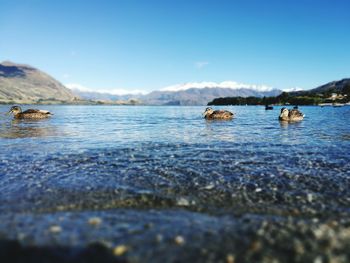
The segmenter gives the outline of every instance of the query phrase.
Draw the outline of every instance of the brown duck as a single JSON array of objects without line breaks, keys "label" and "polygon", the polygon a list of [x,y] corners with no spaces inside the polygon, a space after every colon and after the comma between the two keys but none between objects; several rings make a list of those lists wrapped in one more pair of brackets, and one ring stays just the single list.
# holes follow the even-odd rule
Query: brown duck
[{"label": "brown duck", "polygon": [[22,110],[20,106],[13,106],[8,113],[9,114],[13,113],[15,119],[43,119],[49,117],[53,115],[48,111],[35,109],[29,109],[22,112]]},{"label": "brown duck", "polygon": [[292,122],[295,121],[299,121],[303,120],[303,119],[305,115],[302,113],[297,109],[288,110],[287,108],[283,107],[281,110],[279,117],[279,120],[282,121],[288,121]]},{"label": "brown duck", "polygon": [[216,119],[229,120],[233,118],[234,116],[234,114],[232,112],[224,110],[215,110],[215,112],[212,108],[208,107],[203,114],[205,119],[209,119],[208,120],[212,119]]}]

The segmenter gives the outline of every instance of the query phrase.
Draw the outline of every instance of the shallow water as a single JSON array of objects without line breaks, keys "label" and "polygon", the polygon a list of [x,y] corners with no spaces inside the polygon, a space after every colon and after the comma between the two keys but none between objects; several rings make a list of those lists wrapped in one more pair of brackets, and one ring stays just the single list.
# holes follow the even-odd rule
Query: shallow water
[{"label": "shallow water", "polygon": [[[89,106],[39,106],[54,113],[53,118],[36,121],[14,121],[4,114],[0,114],[0,213],[8,216],[24,213],[31,215],[73,211],[89,212],[122,209],[138,214],[141,219],[149,217],[150,209],[158,211],[160,217],[167,218],[169,211],[190,211],[200,224],[207,224],[204,216],[242,216],[254,214],[269,218],[291,217],[309,219],[316,218],[320,219],[349,218],[350,210],[350,107],[335,108],[331,107],[300,107],[306,118],[300,123],[282,123],[278,121],[279,107],[271,111],[265,111],[264,107],[246,106],[225,107],[237,114],[233,121],[207,121],[202,118],[203,107]],[[34,234],[37,244],[48,242],[39,234]],[[19,228],[15,228],[8,236],[16,237]],[[0,105],[0,112],[5,113],[10,107]]]}]

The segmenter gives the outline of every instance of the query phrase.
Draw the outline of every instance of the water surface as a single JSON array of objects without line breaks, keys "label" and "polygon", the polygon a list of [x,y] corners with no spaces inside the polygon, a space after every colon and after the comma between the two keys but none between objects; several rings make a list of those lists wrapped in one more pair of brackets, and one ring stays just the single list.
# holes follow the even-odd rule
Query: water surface
[{"label": "water surface", "polygon": [[[127,213],[137,213],[139,218],[145,221],[155,213],[165,220],[158,225],[169,225],[171,230],[177,224],[169,221],[169,213],[181,214],[181,220],[195,218],[204,229],[210,228],[210,220],[218,220],[237,235],[236,229],[243,226],[230,226],[233,219],[254,215],[254,220],[283,222],[289,218],[308,220],[343,220],[349,218],[350,206],[350,107],[335,108],[329,107],[300,107],[306,118],[300,123],[283,123],[278,121],[279,107],[271,111],[265,111],[264,107],[246,106],[234,106],[225,108],[234,112],[236,116],[232,121],[205,121],[202,116],[205,107],[99,106],[44,106],[39,107],[55,113],[51,119],[36,121],[15,121],[2,113],[0,118],[0,211],[6,221],[14,218],[24,225],[21,215],[26,212],[26,218],[40,215],[79,212],[78,221],[90,214],[104,212],[98,216],[113,214],[118,216],[118,209],[126,209]],[[31,229],[34,244],[43,244],[47,241],[39,230]],[[93,237],[77,239],[71,244],[81,245],[105,235],[98,233]],[[5,235],[16,238],[21,228],[15,227]],[[0,105],[0,112],[5,113],[10,107]],[[5,233],[8,225],[4,224],[1,231]],[[67,243],[66,239],[56,242]],[[213,228],[214,232],[223,230]],[[37,228],[44,226],[43,221]]]}]

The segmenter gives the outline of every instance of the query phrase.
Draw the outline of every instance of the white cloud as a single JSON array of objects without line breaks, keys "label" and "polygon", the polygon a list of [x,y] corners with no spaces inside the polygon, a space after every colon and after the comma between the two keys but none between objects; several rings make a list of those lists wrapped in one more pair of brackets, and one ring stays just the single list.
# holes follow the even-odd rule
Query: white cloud
[{"label": "white cloud", "polygon": [[94,89],[86,87],[80,84],[74,83],[69,83],[64,85],[71,90],[75,90],[85,92],[89,92],[106,93],[114,95],[138,95],[142,94],[143,95],[147,93],[147,92],[143,90],[139,90],[119,89]]},{"label": "white cloud", "polygon": [[205,61],[197,61],[199,62],[195,62],[195,66],[197,69],[201,69],[206,66],[209,65],[209,62]]},{"label": "white cloud", "polygon": [[293,88],[289,88],[281,89],[285,92],[292,92],[304,90],[304,89],[299,87],[295,87]]},{"label": "white cloud", "polygon": [[233,81],[224,81],[219,83],[215,82],[192,82],[180,84],[178,84],[166,87],[161,89],[161,91],[175,91],[186,90],[192,88],[200,88],[198,89],[207,88],[222,88],[239,89],[244,88],[249,89],[253,89],[259,91],[269,91],[273,90],[273,87],[265,85],[248,84],[240,83]]},{"label": "white cloud", "polygon": [[63,74],[63,78],[66,79],[70,78],[70,75],[68,73],[64,73],[66,74]]}]

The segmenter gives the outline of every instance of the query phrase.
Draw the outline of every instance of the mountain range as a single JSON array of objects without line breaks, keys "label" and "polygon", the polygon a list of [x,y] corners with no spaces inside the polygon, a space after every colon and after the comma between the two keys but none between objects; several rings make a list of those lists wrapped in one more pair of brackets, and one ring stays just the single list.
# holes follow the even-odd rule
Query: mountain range
[{"label": "mountain range", "polygon": [[187,83],[179,85],[175,88],[166,88],[162,90],[153,91],[147,94],[126,94],[120,95],[104,92],[102,93],[76,89],[72,89],[73,93],[81,98],[91,100],[131,100],[131,99],[139,101],[141,104],[152,105],[205,105],[210,101],[217,97],[238,96],[246,97],[251,96],[261,97],[266,96],[277,96],[283,91],[275,89],[255,86],[251,87],[244,84],[231,85],[224,85],[221,83],[215,83],[211,82],[207,83],[203,82],[204,83]]},{"label": "mountain range", "polygon": [[[0,103],[81,103],[94,102],[103,103],[126,104],[159,105],[204,105],[216,98],[225,97],[268,97],[277,96],[283,92],[280,90],[265,86],[250,85],[227,81],[219,83],[211,82],[188,83],[171,86],[160,90],[153,91],[147,94],[126,94],[125,91],[122,95],[105,92],[101,92],[85,90],[77,88],[69,89],[49,75],[31,66],[7,61],[0,63]],[[341,92],[345,89],[350,89],[350,79],[343,79],[343,80],[331,82],[311,90],[303,91],[292,91],[287,94],[299,96],[303,94],[333,92]]]},{"label": "mountain range", "polygon": [[29,65],[19,64],[13,63],[9,61],[0,63],[0,103],[35,103],[49,101],[68,102],[74,100],[75,96],[72,91],[47,74]]}]

